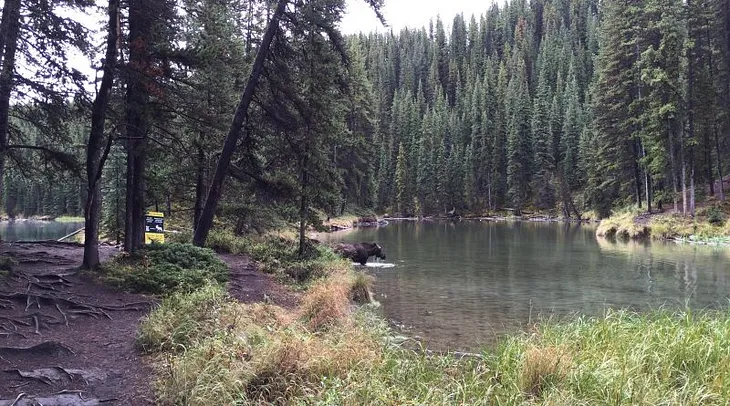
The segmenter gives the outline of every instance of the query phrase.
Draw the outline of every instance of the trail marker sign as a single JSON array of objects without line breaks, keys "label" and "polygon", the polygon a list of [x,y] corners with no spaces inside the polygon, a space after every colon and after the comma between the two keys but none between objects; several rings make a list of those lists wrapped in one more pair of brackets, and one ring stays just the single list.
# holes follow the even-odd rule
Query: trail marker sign
[{"label": "trail marker sign", "polygon": [[145,220],[145,244],[160,243],[165,243],[164,228],[164,213],[158,212],[147,212]]}]

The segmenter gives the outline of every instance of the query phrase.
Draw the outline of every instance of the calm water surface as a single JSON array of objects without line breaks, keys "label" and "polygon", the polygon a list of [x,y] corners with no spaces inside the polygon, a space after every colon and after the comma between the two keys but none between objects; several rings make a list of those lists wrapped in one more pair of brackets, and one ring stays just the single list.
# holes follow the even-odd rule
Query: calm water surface
[{"label": "calm water surface", "polygon": [[83,227],[84,222],[67,222],[45,221],[18,220],[14,221],[4,221],[0,222],[0,238],[4,241],[26,241],[55,240],[59,239]]},{"label": "calm water surface", "polygon": [[638,311],[662,307],[677,308],[727,308],[730,295],[730,248],[664,243],[647,244],[612,242],[595,237],[595,228],[591,226],[521,222],[465,222],[395,222],[385,227],[330,234],[319,238],[331,241],[378,241],[386,250],[388,262],[397,265],[389,269],[367,268],[377,276],[376,296],[388,318],[404,327],[407,333],[422,337],[429,347],[441,349],[472,349],[491,344],[503,333],[519,330],[540,317],[569,317],[578,314],[599,315],[609,308],[630,308]]}]

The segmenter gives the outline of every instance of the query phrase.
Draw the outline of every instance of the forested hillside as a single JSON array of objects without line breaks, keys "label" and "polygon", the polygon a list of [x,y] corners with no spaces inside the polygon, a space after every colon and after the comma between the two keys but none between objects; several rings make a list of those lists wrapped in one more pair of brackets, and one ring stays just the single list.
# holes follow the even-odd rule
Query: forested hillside
[{"label": "forested hillside", "polygon": [[[353,207],[403,215],[487,213],[495,210],[542,211],[577,217],[590,209],[605,217],[614,208],[631,205],[693,213],[696,201],[725,198],[723,179],[730,163],[730,0],[608,0],[514,0],[503,6],[494,5],[479,16],[461,16],[444,21],[439,18],[421,29],[343,37],[338,26],[345,10],[345,1],[167,0],[118,2],[12,0],[4,2],[0,46],[0,174],[4,210],[8,215],[85,214],[88,239],[95,241],[99,233],[124,241],[128,251],[141,247],[145,210],[163,210],[195,233],[195,243],[202,245],[216,218],[238,232],[296,222],[302,230]],[[101,18],[103,42],[70,15],[69,10]],[[88,57],[97,78],[88,78],[69,66],[73,50]],[[366,0],[378,14],[381,0]]]},{"label": "forested hillside", "polygon": [[577,216],[584,210],[595,209],[604,217],[615,206],[634,204],[648,208],[673,206],[685,212],[693,211],[694,201],[711,194],[723,199],[725,191],[718,179],[727,174],[730,137],[729,71],[730,5],[726,0],[680,1],[514,0],[502,8],[494,5],[481,16],[456,16],[451,22],[437,18],[428,27],[396,33],[361,35],[351,39],[366,57],[367,72],[377,98],[377,127],[372,166],[377,186],[373,199],[379,209],[410,215],[441,213],[452,210],[479,212],[503,208],[547,210],[557,208],[566,215]]}]

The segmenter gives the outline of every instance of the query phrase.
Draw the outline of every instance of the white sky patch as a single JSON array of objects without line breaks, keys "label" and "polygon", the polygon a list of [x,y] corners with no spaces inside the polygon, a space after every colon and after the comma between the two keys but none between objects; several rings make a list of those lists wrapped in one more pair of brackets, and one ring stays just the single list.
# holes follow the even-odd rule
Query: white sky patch
[{"label": "white sky patch", "polygon": [[396,33],[405,27],[414,28],[428,27],[430,18],[435,21],[439,14],[446,27],[450,27],[454,17],[462,12],[468,24],[472,14],[479,18],[480,14],[485,14],[495,0],[485,0],[481,1],[469,0],[385,0],[383,13],[389,26],[385,27],[380,23],[367,3],[363,0],[347,0],[347,13],[342,20],[341,29],[344,34],[366,33],[374,31],[385,32],[392,30]]},{"label": "white sky patch", "polygon": [[[370,7],[365,0],[347,0],[347,11],[341,23],[341,29],[344,34],[352,34],[359,33],[399,31],[406,27],[418,29],[422,27],[427,27],[432,18],[434,22],[439,14],[445,26],[449,30],[454,17],[462,12],[468,24],[472,14],[478,18],[490,8],[494,1],[505,2],[498,0],[386,0],[383,12],[389,27],[384,27],[379,21]],[[87,27],[95,32],[93,41],[95,45],[103,45],[104,38],[105,32],[101,29],[105,21],[105,15],[98,9],[94,9],[88,14],[71,11],[70,16],[78,21],[84,22]],[[92,67],[92,61],[75,51],[70,57],[72,66],[88,75],[89,81],[89,90],[93,91],[95,78],[98,73]],[[94,64],[98,64],[101,54],[94,56]],[[98,49],[103,53],[103,46]]]}]

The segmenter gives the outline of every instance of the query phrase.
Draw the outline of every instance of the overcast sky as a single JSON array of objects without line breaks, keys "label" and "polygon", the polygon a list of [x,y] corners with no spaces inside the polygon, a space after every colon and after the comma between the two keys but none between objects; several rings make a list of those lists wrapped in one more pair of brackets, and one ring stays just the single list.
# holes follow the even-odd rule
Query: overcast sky
[{"label": "overcast sky", "polygon": [[379,22],[370,8],[364,0],[347,0],[348,12],[342,21],[341,29],[344,34],[351,34],[361,32],[382,31],[388,31],[392,28],[396,32],[405,27],[416,28],[427,27],[430,19],[440,15],[446,26],[450,26],[454,16],[459,13],[463,13],[467,23],[473,13],[477,17],[488,10],[494,0],[385,0],[384,15],[390,27],[384,28]]}]

